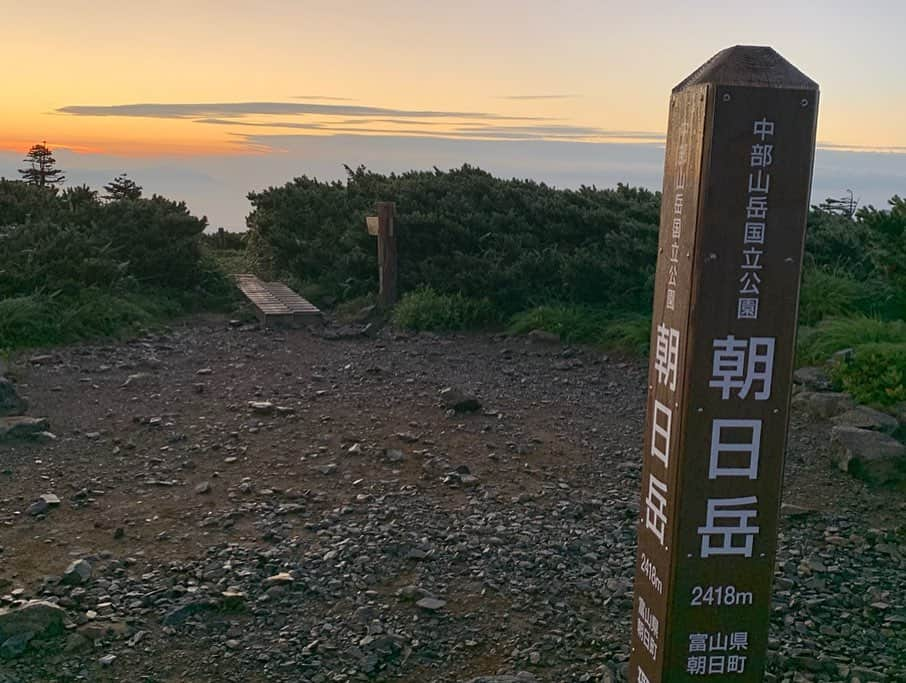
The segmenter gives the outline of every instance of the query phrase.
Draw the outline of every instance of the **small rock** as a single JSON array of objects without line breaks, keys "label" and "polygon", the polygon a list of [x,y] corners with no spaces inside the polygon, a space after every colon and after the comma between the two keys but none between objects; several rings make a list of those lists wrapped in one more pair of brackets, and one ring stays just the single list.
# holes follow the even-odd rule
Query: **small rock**
[{"label": "small rock", "polygon": [[171,610],[164,616],[162,621],[165,626],[176,626],[182,624],[190,617],[196,614],[213,609],[217,606],[214,602],[206,600],[200,600],[182,605]]},{"label": "small rock", "polygon": [[452,387],[447,387],[440,392],[441,400],[446,408],[459,412],[475,412],[481,409],[481,402],[474,396],[467,393],[460,389]]},{"label": "small rock", "polygon": [[49,504],[42,498],[41,498],[31,504],[26,510],[26,514],[33,516],[37,516],[43,514],[47,512],[49,508]]},{"label": "small rock", "polygon": [[18,416],[24,414],[28,408],[27,402],[19,396],[12,382],[4,377],[0,376],[0,417],[7,416]]},{"label": "small rock", "polygon": [[286,572],[282,572],[265,579],[265,585],[281,585],[292,584],[295,580],[293,576]]},{"label": "small rock", "polygon": [[805,391],[793,396],[792,405],[797,408],[801,409],[813,416],[823,418],[830,418],[843,413],[854,407],[854,402],[850,394],[834,392],[819,392]]},{"label": "small rock", "polygon": [[115,660],[116,660],[117,656],[113,654],[109,654],[102,657],[98,660],[101,665],[106,667],[112,665]]},{"label": "small rock", "polygon": [[195,493],[201,495],[210,493],[211,489],[210,481],[203,481],[195,486],[194,489]]},{"label": "small rock", "polygon": [[839,469],[871,482],[881,484],[906,480],[906,446],[890,436],[878,432],[847,426],[836,426],[831,430],[832,456]]},{"label": "small rock", "polygon": [[275,408],[273,403],[265,401],[250,401],[248,405],[254,413],[268,415],[273,413]]},{"label": "small rock", "polygon": [[4,640],[23,633],[32,633],[36,635],[52,635],[62,632],[65,618],[65,613],[63,609],[52,603],[38,600],[34,600],[14,609],[0,609],[0,637]]},{"label": "small rock", "polygon": [[401,451],[397,449],[385,449],[384,454],[384,458],[386,462],[393,463],[397,463],[402,462],[406,460],[406,455]]},{"label": "small rock", "polygon": [[866,429],[891,434],[897,430],[899,423],[895,417],[866,406],[859,405],[833,418],[832,422],[837,425],[854,427],[862,429]]},{"label": "small rock", "polygon": [[531,330],[526,336],[533,341],[548,344],[558,344],[562,341],[559,335],[551,332],[539,329]]},{"label": "small rock", "polygon": [[147,379],[152,376],[147,373],[138,373],[129,375],[121,386],[125,388],[130,386],[144,384]]},{"label": "small rock", "polygon": [[830,390],[832,386],[830,378],[825,370],[820,367],[802,367],[794,371],[793,378],[796,383],[802,385],[806,390],[810,391],[825,392]]},{"label": "small rock", "polygon": [[65,571],[61,580],[65,585],[81,585],[91,578],[93,570],[91,565],[86,559],[80,559],[71,563]]},{"label": "small rock", "polygon": [[213,371],[212,368],[206,367],[207,368],[202,368],[198,370],[197,370],[195,374],[201,376],[211,375]]},{"label": "small rock", "polygon": [[47,505],[52,507],[60,505],[61,502],[59,497],[51,493],[40,495],[40,499],[44,501]]},{"label": "small rock", "polygon": [[0,417],[0,441],[7,439],[31,438],[35,438],[44,432],[48,431],[50,426],[47,419],[22,416],[13,416],[11,417]]},{"label": "small rock", "polygon": [[781,515],[793,518],[806,516],[818,513],[818,510],[814,508],[806,507],[793,504],[783,503],[782,502],[780,510]]},{"label": "small rock", "polygon": [[434,612],[439,610],[446,606],[446,601],[432,597],[425,597],[416,602],[417,606],[427,611]]}]

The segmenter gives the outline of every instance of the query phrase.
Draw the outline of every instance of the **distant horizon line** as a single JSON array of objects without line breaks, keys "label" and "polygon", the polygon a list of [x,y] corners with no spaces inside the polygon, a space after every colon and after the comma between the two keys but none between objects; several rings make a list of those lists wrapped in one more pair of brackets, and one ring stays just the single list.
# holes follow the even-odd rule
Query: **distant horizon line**
[{"label": "distant horizon line", "polygon": [[[263,144],[260,140],[268,138],[354,138],[358,137],[371,139],[388,138],[442,140],[477,143],[483,142],[542,143],[560,143],[582,145],[632,145],[652,147],[663,147],[666,141],[666,133],[639,131],[602,131],[602,135],[583,137],[521,136],[496,137],[492,134],[463,136],[453,132],[440,132],[425,134],[410,132],[401,133],[372,131],[359,133],[351,130],[333,133],[329,129],[320,134],[270,134],[248,135],[248,140],[228,141],[224,146],[213,149],[206,147],[196,149],[179,146],[172,148],[153,148],[143,153],[126,153],[105,149],[96,145],[41,140],[28,143],[17,140],[0,140],[0,153],[25,154],[34,144],[46,144],[51,151],[64,151],[71,154],[87,156],[108,156],[129,159],[188,157],[198,158],[227,156],[231,157],[242,156],[257,157],[269,154],[281,154],[283,150]],[[906,154],[906,145],[869,145],[831,142],[818,140],[815,147],[820,150],[861,153],[892,154]]]}]

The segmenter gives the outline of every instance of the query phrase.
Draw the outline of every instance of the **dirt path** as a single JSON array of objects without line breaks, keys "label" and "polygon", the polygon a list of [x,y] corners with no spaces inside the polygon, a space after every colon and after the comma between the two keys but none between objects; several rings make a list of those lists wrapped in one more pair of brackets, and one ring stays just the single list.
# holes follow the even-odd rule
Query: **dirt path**
[{"label": "dirt path", "polygon": [[[0,661],[0,682],[13,681],[464,681],[479,675],[526,671],[538,681],[605,681],[621,676],[627,651],[646,370],[641,363],[589,351],[502,337],[381,334],[377,337],[328,341],[305,331],[270,332],[230,327],[224,319],[196,319],[165,334],[124,344],[55,350],[39,363],[19,362],[13,371],[35,414],[49,417],[56,440],[0,446],[0,593],[5,603],[38,597],[58,602],[78,627],[57,638],[32,640],[24,654]],[[814,511],[784,518],[769,669],[775,680],[906,681],[904,501],[892,493],[871,491],[832,468],[826,451],[828,428],[794,415],[784,500]],[[439,391],[457,386],[479,398],[482,410],[468,415],[445,410]],[[76,587],[58,582],[69,563],[82,557],[92,565],[92,577]],[[51,492],[63,501],[41,516],[25,513],[32,501]]]}]

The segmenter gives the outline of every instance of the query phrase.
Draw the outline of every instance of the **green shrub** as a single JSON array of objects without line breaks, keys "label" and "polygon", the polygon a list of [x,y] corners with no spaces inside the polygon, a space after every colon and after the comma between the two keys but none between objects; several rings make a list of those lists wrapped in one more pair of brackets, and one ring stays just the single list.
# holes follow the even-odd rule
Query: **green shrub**
[{"label": "green shrub", "polygon": [[213,308],[224,309],[236,300],[235,288],[226,276],[221,266],[201,249],[201,236],[207,221],[191,215],[185,205],[157,196],[147,199],[125,199],[103,202],[86,186],[55,192],[0,178],[0,347],[13,348],[61,343],[97,336],[110,336],[145,326],[188,311]]},{"label": "green shrub", "polygon": [[429,288],[421,288],[405,295],[393,310],[393,323],[400,327],[417,331],[426,330],[459,330],[472,329],[484,326],[496,320],[494,308],[488,299],[470,299],[458,294],[440,294]]},{"label": "green shrub", "polygon": [[877,280],[868,280],[858,278],[842,267],[807,267],[803,275],[799,309],[800,324],[813,325],[825,318],[861,314],[874,314],[883,310],[890,299],[890,294],[884,282]]},{"label": "green shrub", "polygon": [[111,337],[141,330],[182,313],[183,309],[175,297],[162,295],[144,295],[125,293],[116,294],[102,289],[88,288],[73,297],[57,295],[37,294],[0,300],[0,349],[13,350],[23,348],[52,345],[97,337]]},{"label": "green shrub", "polygon": [[396,201],[400,292],[405,293],[426,285],[439,294],[460,294],[469,299],[491,298],[496,309],[505,315],[553,301],[633,310],[649,307],[657,246],[659,194],[635,188],[560,190],[533,181],[496,178],[477,168],[465,166],[448,172],[414,172],[385,176],[360,168],[349,172],[346,183],[325,183],[305,177],[249,195],[254,209],[248,219],[248,244],[256,262],[270,264],[278,278],[318,284],[323,292],[340,301],[376,291],[378,282],[375,239],[366,232],[363,218],[373,212],[376,200]]},{"label": "green shrub", "polygon": [[515,315],[511,318],[508,327],[508,332],[512,334],[525,334],[534,330],[541,330],[556,334],[565,342],[595,344],[599,342],[605,329],[610,322],[610,316],[602,310],[587,307],[546,305],[537,307]]},{"label": "green shrub", "polygon": [[906,401],[906,342],[900,343],[874,343],[862,345],[856,348],[852,357],[835,363],[831,370],[831,377],[841,388],[850,393],[858,402],[883,406],[892,405],[901,401]]},{"label": "green shrub", "polygon": [[606,328],[600,342],[604,348],[618,350],[638,356],[646,356],[649,350],[651,330],[651,315],[633,314],[614,319]]},{"label": "green shrub", "polygon": [[835,352],[871,343],[906,343],[906,321],[884,321],[877,318],[862,316],[844,318],[831,318],[824,320],[815,327],[800,329],[798,341],[798,360],[800,364],[825,363]]},{"label": "green shrub", "polygon": [[31,347],[54,343],[59,340],[59,318],[60,308],[51,296],[35,295],[0,299],[0,349],[13,350],[25,347]]}]

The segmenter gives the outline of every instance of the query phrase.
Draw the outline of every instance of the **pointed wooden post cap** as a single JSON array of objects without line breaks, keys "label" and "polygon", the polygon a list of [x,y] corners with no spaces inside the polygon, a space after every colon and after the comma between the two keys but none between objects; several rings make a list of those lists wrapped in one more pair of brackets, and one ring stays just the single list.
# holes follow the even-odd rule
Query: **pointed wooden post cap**
[{"label": "pointed wooden post cap", "polygon": [[676,86],[673,90],[674,94],[694,85],[709,84],[731,86],[758,87],[805,90],[818,90],[818,84],[805,75],[772,48],[764,46],[746,46],[738,45],[720,51]]}]

